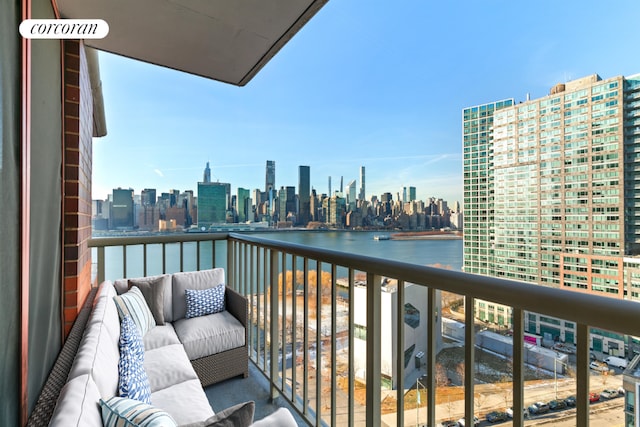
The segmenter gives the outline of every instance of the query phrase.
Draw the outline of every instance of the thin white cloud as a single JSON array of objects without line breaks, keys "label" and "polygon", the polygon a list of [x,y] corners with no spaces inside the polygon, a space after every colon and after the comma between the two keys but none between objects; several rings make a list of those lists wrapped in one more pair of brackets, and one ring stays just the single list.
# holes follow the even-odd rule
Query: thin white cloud
[{"label": "thin white cloud", "polygon": [[164,175],[162,171],[160,169],[156,168],[155,170],[154,168],[154,171],[158,176],[163,177],[164,177]]}]

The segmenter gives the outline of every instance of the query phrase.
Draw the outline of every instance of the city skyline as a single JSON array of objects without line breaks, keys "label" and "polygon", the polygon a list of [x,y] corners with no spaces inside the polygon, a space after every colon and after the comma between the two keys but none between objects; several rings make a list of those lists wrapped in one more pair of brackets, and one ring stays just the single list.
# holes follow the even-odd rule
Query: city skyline
[{"label": "city skyline", "polygon": [[[316,188],[309,185],[312,168],[307,165],[297,165],[299,175],[303,170],[306,178],[297,177],[297,183],[286,183],[278,184],[277,177],[277,164],[269,159],[265,163],[265,175],[269,177],[265,179],[265,188],[270,187],[270,179],[275,177],[275,185],[273,189],[277,192],[281,187],[294,187],[296,195],[300,196],[301,181],[308,190],[310,196],[313,189],[318,196],[324,194],[330,197],[337,193],[341,193],[343,198],[362,199],[363,192],[367,197],[363,199],[371,202],[372,196],[379,199],[383,194],[388,193],[392,195],[393,201],[408,201],[406,192],[409,188],[413,191],[410,200],[442,199],[453,204],[462,200],[448,200],[436,194],[420,199],[417,195],[416,187],[409,183],[397,189],[382,189],[381,193],[367,194],[362,187],[362,180],[365,176],[363,167],[358,168],[359,174],[358,179],[349,179],[349,185],[343,186],[348,188],[350,184],[357,184],[358,193],[354,197],[344,188],[340,191],[340,186],[335,186],[329,193],[330,181],[324,188]],[[169,184],[166,188],[147,187],[143,188],[127,184],[112,189],[103,197],[93,197],[94,200],[108,200],[115,190],[132,190],[134,196],[143,197],[143,193],[148,190],[154,190],[158,195],[172,191],[177,190],[181,193],[191,191],[197,196],[198,185],[202,183],[227,184],[230,189],[230,194],[235,194],[240,190],[245,190],[253,191],[258,190],[263,191],[259,184],[250,185],[246,188],[231,182],[226,182],[211,179],[212,173],[209,163],[207,161],[201,172],[203,178],[194,183],[194,187],[178,188]]]},{"label": "city skyline", "polygon": [[[108,135],[94,141],[93,198],[103,198],[114,188],[133,185],[137,188],[192,188],[201,177],[203,162],[211,161],[212,181],[231,182],[241,188],[253,187],[264,180],[264,159],[272,159],[279,165],[276,186],[297,184],[298,164],[311,166],[311,187],[326,193],[328,176],[333,177],[334,188],[342,175],[347,183],[358,178],[358,167],[367,167],[366,197],[410,185],[417,187],[419,200],[434,196],[453,201],[462,200],[462,151],[460,119],[462,108],[516,95],[515,102],[544,96],[552,85],[596,72],[605,78],[637,72],[633,18],[640,12],[640,5],[627,1],[614,30],[600,23],[605,18],[597,7],[545,1],[532,4],[495,3],[458,5],[443,2],[435,4],[411,2],[411,11],[384,3],[329,2],[305,28],[245,87],[240,88],[105,53],[99,52]],[[574,25],[558,25],[558,19],[587,24],[590,31],[578,31]],[[447,43],[433,43],[447,33]],[[552,9],[557,20],[547,17]]]}]

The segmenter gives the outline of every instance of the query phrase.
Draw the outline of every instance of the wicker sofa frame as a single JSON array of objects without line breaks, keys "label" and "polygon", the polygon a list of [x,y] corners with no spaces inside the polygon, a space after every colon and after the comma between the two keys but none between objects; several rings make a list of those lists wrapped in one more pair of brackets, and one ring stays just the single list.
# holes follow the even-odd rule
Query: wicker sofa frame
[{"label": "wicker sofa frame", "polygon": [[247,298],[243,296],[231,288],[227,287],[225,291],[225,300],[226,310],[236,318],[244,326],[245,332],[245,345],[234,349],[192,360],[191,363],[198,376],[203,387],[231,378],[241,375],[245,378],[248,376],[248,305]]}]

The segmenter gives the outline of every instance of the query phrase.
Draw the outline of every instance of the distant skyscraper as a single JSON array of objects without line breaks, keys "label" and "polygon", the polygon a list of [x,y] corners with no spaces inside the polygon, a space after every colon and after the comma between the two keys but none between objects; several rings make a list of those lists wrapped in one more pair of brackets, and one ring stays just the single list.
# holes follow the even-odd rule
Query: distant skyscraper
[{"label": "distant skyscraper", "polygon": [[141,192],[141,204],[144,206],[155,206],[156,202],[156,189],[143,189]]},{"label": "distant skyscraper", "polygon": [[332,194],[332,189],[331,176],[329,176],[328,179],[328,192],[329,198]]},{"label": "distant skyscraper", "polygon": [[417,200],[416,193],[416,187],[410,186],[409,189],[409,201],[412,201]]},{"label": "distant skyscraper", "polygon": [[236,200],[237,208],[238,222],[243,223],[251,219],[252,219],[250,214],[251,210],[251,206],[250,189],[238,188],[237,191],[237,196]]},{"label": "distant skyscraper", "polygon": [[269,193],[271,189],[272,190],[276,190],[275,183],[275,161],[267,160],[266,162],[265,185],[265,192]]},{"label": "distant skyscraper", "polygon": [[359,200],[362,201],[366,200],[365,191],[365,166],[361,166],[360,169],[360,181]]},{"label": "distant skyscraper", "polygon": [[342,195],[343,191],[343,176],[341,176],[340,181],[340,192]]},{"label": "distant skyscraper", "polygon": [[213,182],[208,183],[200,182],[198,185],[198,228],[208,229],[211,225],[225,223],[229,200],[230,184]]},{"label": "distant skyscraper", "polygon": [[310,166],[299,166],[299,179],[298,183],[299,199],[299,210],[298,223],[305,226],[310,220],[310,196],[311,192],[310,185]]},{"label": "distant skyscraper", "polygon": [[404,187],[402,187],[401,201],[403,204],[408,202],[407,196],[407,187],[402,186]]},{"label": "distant skyscraper", "polygon": [[204,168],[203,181],[205,183],[210,183],[211,181],[211,170],[209,164],[209,162],[207,162],[206,165],[205,170]]},{"label": "distant skyscraper", "polygon": [[349,211],[355,211],[357,202],[356,197],[356,182],[357,181],[353,180],[347,185],[347,201],[346,199],[347,206]]},{"label": "distant skyscraper", "polygon": [[113,203],[112,203],[110,216],[112,229],[130,229],[134,227],[134,212],[133,189],[125,189],[119,188],[113,190]]}]

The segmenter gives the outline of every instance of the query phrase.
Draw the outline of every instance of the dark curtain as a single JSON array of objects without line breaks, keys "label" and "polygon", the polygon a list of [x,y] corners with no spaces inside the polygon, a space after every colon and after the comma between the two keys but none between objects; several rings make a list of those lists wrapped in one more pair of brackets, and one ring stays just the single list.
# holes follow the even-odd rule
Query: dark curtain
[{"label": "dark curtain", "polygon": [[[62,115],[61,74],[61,44],[59,40],[32,40],[31,170],[31,203],[29,315],[28,389],[29,413],[32,410],[62,345],[61,318],[61,196],[62,140],[61,119]],[[32,5],[33,18],[55,19],[50,0],[33,0]]]},{"label": "dark curtain", "polygon": [[20,421],[20,330],[19,305],[20,301],[19,276],[19,235],[20,153],[20,38],[17,30],[20,20],[21,2],[12,0],[0,0],[0,133],[1,137],[0,152],[0,189],[1,193],[0,239],[0,337],[0,426],[17,426]]}]

